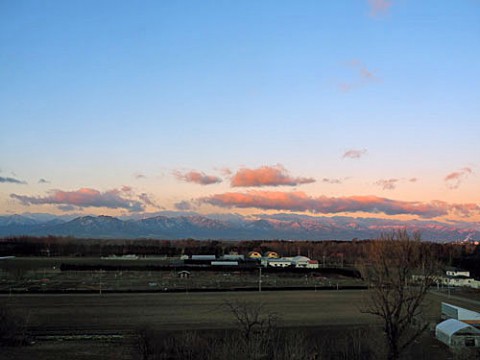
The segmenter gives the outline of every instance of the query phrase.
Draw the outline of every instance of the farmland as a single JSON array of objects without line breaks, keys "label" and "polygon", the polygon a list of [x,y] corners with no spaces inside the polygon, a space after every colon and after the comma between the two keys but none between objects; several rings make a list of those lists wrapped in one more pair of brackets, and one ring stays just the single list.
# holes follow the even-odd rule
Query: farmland
[{"label": "farmland", "polygon": [[[192,275],[187,278],[179,278],[179,271],[182,268],[168,267],[169,261],[162,259],[152,259],[132,261],[124,260],[107,260],[96,258],[49,258],[34,257],[30,258],[15,258],[0,262],[0,292],[9,293],[15,293],[34,292],[38,293],[57,292],[118,292],[149,291],[153,292],[164,291],[194,291],[244,289],[257,289],[260,280],[263,287],[267,289],[284,288],[340,288],[348,286],[364,286],[363,281],[350,275],[353,271],[343,268],[326,268],[311,272],[286,272],[279,269],[273,269],[264,272],[260,279],[258,268],[252,268],[247,271],[238,271],[238,269],[227,269],[220,271],[206,271],[201,268],[190,271]],[[95,270],[73,271],[62,271],[62,266],[95,268]],[[119,267],[115,270],[105,271],[104,268]]]},{"label": "farmland", "polygon": [[[360,278],[352,263],[344,262],[344,255],[337,257],[340,261],[323,260],[319,268],[305,269],[259,268],[259,263],[243,267],[185,266],[178,255],[169,256],[158,254],[130,258],[119,256],[112,258],[98,256],[38,256],[16,257],[0,260],[0,304],[4,305],[14,314],[25,320],[25,333],[30,344],[26,346],[2,348],[1,359],[61,359],[67,351],[71,359],[187,359],[224,359],[226,354],[234,359],[246,359],[245,348],[240,348],[239,326],[227,304],[242,302],[254,309],[261,305],[262,315],[274,316],[274,340],[268,344],[282,344],[277,359],[286,359],[294,348],[300,359],[312,358],[313,354],[319,359],[344,359],[361,354],[360,359],[382,359],[382,326],[378,319],[364,312],[368,296],[365,282]],[[440,301],[446,301],[475,310],[480,308],[474,300],[479,295],[472,290],[464,300],[462,292],[456,292],[449,295],[432,291],[426,299],[424,314],[431,330],[440,317]],[[426,331],[406,354],[407,358],[423,358],[450,359],[449,351]],[[149,344],[149,355],[139,348],[140,341]],[[258,355],[257,359],[266,359],[265,355]],[[262,354],[265,349],[255,349]]]},{"label": "farmland", "polygon": [[[40,354],[44,348],[50,349],[44,359],[53,359],[67,348],[80,359],[85,348],[78,345],[88,343],[95,345],[97,352],[89,355],[102,359],[102,351],[120,346],[125,350],[122,354],[128,358],[136,358],[127,356],[132,351],[132,334],[139,328],[146,326],[161,332],[181,332],[187,330],[217,331],[235,328],[235,323],[225,307],[225,302],[238,300],[265,304],[265,310],[277,314],[279,318],[279,326],[293,330],[301,328],[316,332],[342,332],[346,329],[375,329],[378,325],[370,315],[362,313],[361,309],[365,299],[365,291],[347,290],[343,291],[309,291],[215,293],[194,293],[114,294],[93,294],[1,295],[0,301],[7,304],[13,311],[28,318],[28,329],[33,334],[67,335],[96,334],[118,334],[124,337],[120,342],[112,337],[109,343],[101,339],[96,341],[91,339],[64,341],[38,341],[34,345],[21,348],[10,348],[5,354],[27,358],[33,354]],[[440,301],[445,299],[438,295],[433,294],[429,296],[426,310],[428,321],[437,321],[440,314]],[[442,350],[442,347],[427,334],[422,341],[432,351]],[[462,301],[453,300],[461,305]]]}]

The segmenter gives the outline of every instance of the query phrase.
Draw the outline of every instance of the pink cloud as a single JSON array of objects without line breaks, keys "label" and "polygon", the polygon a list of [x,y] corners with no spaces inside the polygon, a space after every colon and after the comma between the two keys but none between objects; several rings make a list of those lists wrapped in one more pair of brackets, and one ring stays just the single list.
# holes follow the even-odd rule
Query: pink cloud
[{"label": "pink cloud", "polygon": [[383,190],[393,190],[396,188],[397,184],[399,181],[399,179],[382,179],[375,182],[375,185],[381,186]]},{"label": "pink cloud", "polygon": [[365,149],[359,149],[361,150],[355,149],[349,149],[351,150],[347,150],[342,156],[342,158],[358,159],[364,156],[367,152],[367,150]]},{"label": "pink cloud", "polygon": [[306,184],[315,182],[315,179],[311,178],[295,177],[290,176],[287,170],[281,165],[274,166],[265,166],[255,169],[244,168],[237,171],[233,176],[231,180],[231,187],[251,187],[274,186],[294,186],[302,184]]},{"label": "pink cloud", "polygon": [[348,212],[382,213],[388,215],[397,215],[404,214],[417,215],[424,218],[429,218],[447,215],[452,212],[465,216],[480,212],[480,206],[475,204],[457,204],[451,205],[444,202],[434,201],[429,203],[401,201],[372,196],[330,197],[323,196],[317,197],[311,197],[302,192],[285,192],[252,191],[244,193],[233,192],[213,195],[199,199],[199,203],[206,203],[225,208],[254,208],[266,210],[280,210],[330,214]]},{"label": "pink cloud", "polygon": [[359,76],[365,81],[370,81],[377,80],[377,76],[370,70],[361,61],[354,59],[349,62],[349,64],[353,69],[357,71]]},{"label": "pink cloud", "polygon": [[41,205],[46,204],[57,205],[63,207],[104,207],[114,209],[125,209],[131,211],[143,211],[146,203],[140,199],[135,199],[131,188],[125,186],[121,189],[114,189],[103,192],[89,188],[84,188],[74,191],[51,190],[47,196],[28,196],[12,194],[10,196],[25,205]]},{"label": "pink cloud", "polygon": [[142,193],[137,197],[145,204],[153,207],[160,208],[160,206],[153,200],[152,199],[151,195],[150,195],[146,193]]},{"label": "pink cloud", "polygon": [[340,90],[343,92],[348,92],[352,90],[355,86],[355,84],[351,83],[343,82],[338,85]]},{"label": "pink cloud", "polygon": [[371,16],[376,17],[377,17],[386,13],[387,13],[390,8],[392,4],[392,1],[382,0],[368,0],[368,3],[370,7],[370,12]]},{"label": "pink cloud", "polygon": [[323,177],[322,182],[332,184],[342,184],[342,180],[333,178],[324,178]]},{"label": "pink cloud", "polygon": [[179,171],[174,171],[173,174],[178,180],[185,181],[185,182],[194,183],[202,185],[208,185],[222,182],[222,179],[219,177],[211,175],[208,175],[202,172],[195,171],[191,171],[186,173],[183,173]]},{"label": "pink cloud", "polygon": [[467,177],[473,173],[472,169],[468,167],[465,167],[455,172],[449,173],[444,179],[448,188],[453,189],[457,189],[460,185]]},{"label": "pink cloud", "polygon": [[186,201],[181,201],[179,202],[174,204],[174,207],[178,210],[183,211],[190,210],[194,209],[194,207],[190,202]]},{"label": "pink cloud", "polygon": [[225,176],[230,176],[232,174],[232,170],[230,168],[226,167],[223,167],[218,170]]},{"label": "pink cloud", "polygon": [[347,66],[354,71],[354,79],[348,82],[343,81],[339,85],[340,90],[343,92],[348,92],[356,88],[366,85],[366,84],[380,80],[378,76],[362,62],[355,59],[347,62]]}]

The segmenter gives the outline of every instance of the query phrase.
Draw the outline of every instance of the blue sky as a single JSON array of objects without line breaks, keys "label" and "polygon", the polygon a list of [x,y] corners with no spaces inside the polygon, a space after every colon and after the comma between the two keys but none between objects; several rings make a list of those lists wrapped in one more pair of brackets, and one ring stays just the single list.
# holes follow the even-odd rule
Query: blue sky
[{"label": "blue sky", "polygon": [[[198,200],[233,192],[265,191],[302,192],[309,197],[336,197],[373,196],[399,201],[429,203],[439,201],[451,205],[468,205],[468,216],[462,215],[462,221],[479,221],[480,97],[480,3],[476,1],[353,0],[324,2],[314,1],[147,1],[140,3],[121,1],[4,1],[0,6],[0,181],[0,213],[53,212],[117,213],[131,210],[127,207],[101,206],[106,193],[116,188],[121,199],[137,199],[145,193],[159,209],[174,209],[179,202],[189,202],[199,212],[233,211],[258,212],[258,207],[247,208],[236,202],[216,207]],[[261,176],[263,170],[273,169],[284,175],[315,178],[314,183],[290,185],[270,183],[238,189],[230,185],[240,169],[259,170],[251,176]],[[99,201],[89,203],[58,199],[59,191],[82,197],[81,188],[98,191]],[[205,186],[180,175],[194,172],[221,177],[222,181]],[[443,219],[458,219],[458,214],[449,210]],[[350,150],[358,151],[359,157],[343,156]],[[156,210],[151,204],[143,203],[145,212]],[[346,214],[362,215],[347,208]],[[399,216],[379,212],[378,216]]]}]

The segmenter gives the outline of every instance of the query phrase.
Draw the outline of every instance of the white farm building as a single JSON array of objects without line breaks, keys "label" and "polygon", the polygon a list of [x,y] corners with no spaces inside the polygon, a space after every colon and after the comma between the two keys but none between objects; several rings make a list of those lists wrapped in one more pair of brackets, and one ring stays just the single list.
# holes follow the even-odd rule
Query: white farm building
[{"label": "white farm building", "polygon": [[272,259],[268,259],[262,260],[263,266],[274,267],[282,267],[282,268],[291,266],[292,264],[291,260],[286,258],[270,258]]},{"label": "white farm building", "polygon": [[261,262],[262,266],[269,267],[284,267],[307,268],[318,268],[318,261],[312,260],[310,258],[303,256],[296,256],[294,257],[270,258],[265,258],[267,257],[262,258]]},{"label": "white farm building", "polygon": [[441,315],[442,319],[453,319],[461,321],[469,324],[476,325],[480,325],[480,313],[447,303],[442,302],[441,307]]},{"label": "white farm building", "polygon": [[440,323],[436,326],[435,333],[436,338],[447,345],[451,348],[465,348],[480,347],[480,330],[466,323],[453,319],[449,319]]}]

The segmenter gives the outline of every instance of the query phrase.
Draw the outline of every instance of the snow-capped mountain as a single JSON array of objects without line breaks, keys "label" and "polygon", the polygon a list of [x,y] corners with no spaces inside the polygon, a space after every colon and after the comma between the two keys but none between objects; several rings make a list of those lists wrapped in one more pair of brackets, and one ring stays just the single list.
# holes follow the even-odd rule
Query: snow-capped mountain
[{"label": "snow-capped mountain", "polygon": [[158,215],[146,218],[127,218],[121,219],[109,216],[81,216],[68,221],[60,217],[46,216],[34,218],[21,215],[0,216],[0,237],[25,235],[40,236],[53,235],[86,238],[142,238],[175,239],[189,238],[202,239],[275,239],[298,240],[343,240],[376,238],[382,233],[405,227],[410,231],[419,231],[425,240],[440,241],[458,241],[467,237],[473,241],[480,239],[480,223],[461,223],[449,224],[436,221],[423,221],[417,220],[405,221],[382,219],[342,217],[321,217],[293,214],[263,215],[243,217],[239,215],[231,216],[204,216],[193,214],[191,215],[169,216]]}]

